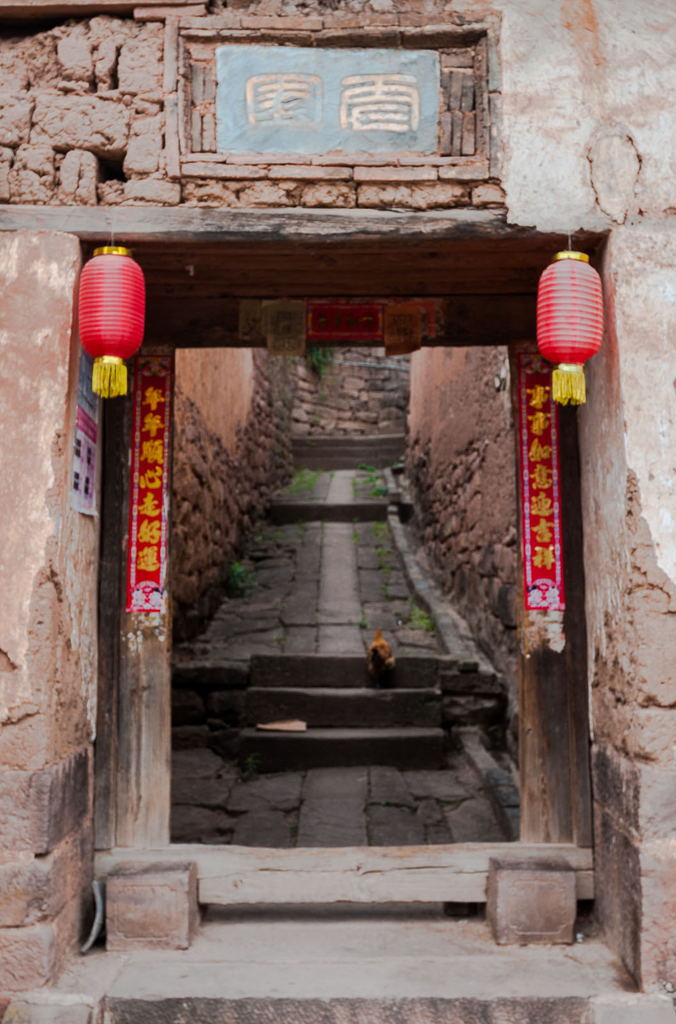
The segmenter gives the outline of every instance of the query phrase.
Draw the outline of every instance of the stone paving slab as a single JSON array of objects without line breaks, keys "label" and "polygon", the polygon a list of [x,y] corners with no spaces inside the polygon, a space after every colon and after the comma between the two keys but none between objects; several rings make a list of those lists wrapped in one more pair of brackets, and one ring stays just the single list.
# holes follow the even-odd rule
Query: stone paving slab
[{"label": "stone paving slab", "polygon": [[293,824],[290,824],[288,816],[281,811],[275,810],[254,810],[249,813],[239,817],[235,826],[232,839],[234,845],[275,848],[289,848],[295,845],[292,832]]},{"label": "stone paving slab", "polygon": [[353,798],[328,800],[312,799],[305,799],[300,811],[298,830],[298,847],[367,846],[366,811],[363,800]]},{"label": "stone paving slab", "polygon": [[502,841],[506,838],[503,831],[498,824],[493,811],[487,799],[477,795],[474,799],[463,801],[458,808],[447,808],[444,813],[453,841],[458,843],[473,842],[487,842]]},{"label": "stone paving slab", "polygon": [[317,628],[314,626],[292,626],[286,630],[284,645],[284,654],[304,654],[308,652],[314,652],[317,647]]},{"label": "stone paving slab", "polygon": [[320,623],[318,630],[318,653],[322,655],[333,655],[356,654],[364,657],[366,650],[363,634],[358,625],[327,625]]},{"label": "stone paving slab", "polygon": [[391,804],[411,808],[415,807],[415,801],[402,773],[397,769],[391,766],[372,766],[370,770],[370,801],[376,803]]},{"label": "stone paving slab", "polygon": [[318,613],[319,622],[323,624],[358,624],[361,618],[361,605],[354,542],[352,536],[352,529],[349,524],[333,523],[324,525],[322,549],[322,569]]},{"label": "stone paving slab", "polygon": [[298,808],[300,804],[303,776],[299,773],[290,772],[277,775],[273,774],[238,783],[233,787],[227,806],[230,812],[239,812],[272,809],[287,812]]},{"label": "stone paving slab", "polygon": [[371,804],[368,808],[369,845],[376,846],[394,846],[421,845],[425,843],[425,829],[423,823],[411,809],[399,806],[391,806],[383,804]]},{"label": "stone paving slab", "polygon": [[308,800],[330,800],[354,798],[365,802],[367,797],[369,784],[369,768],[360,766],[352,768],[312,769],[306,773],[303,789],[303,799]]}]

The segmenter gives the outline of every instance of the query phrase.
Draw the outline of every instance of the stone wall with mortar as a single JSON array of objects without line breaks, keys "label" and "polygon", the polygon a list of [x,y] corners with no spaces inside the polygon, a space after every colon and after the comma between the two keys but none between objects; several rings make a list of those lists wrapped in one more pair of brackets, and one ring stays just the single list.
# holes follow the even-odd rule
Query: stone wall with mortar
[{"label": "stone wall with mortar", "polygon": [[75,290],[80,264],[79,240],[64,234],[21,232],[0,237],[0,384],[3,414],[0,460],[2,464],[0,575],[5,584],[0,595],[0,1007],[3,995],[40,985],[52,979],[78,939],[82,907],[92,874],[92,743],[96,719],[98,519],[70,510],[70,488],[79,356],[79,345],[73,319]]},{"label": "stone wall with mortar", "polygon": [[[676,87],[676,50],[672,5],[664,0],[563,0],[558,4],[509,0],[352,0],[336,11],[294,0],[261,0],[256,6],[236,0],[223,11],[221,3],[208,5],[240,40],[301,42],[311,32],[314,41],[363,46],[365,30],[378,46],[400,45],[404,27],[417,46],[430,45],[438,24],[461,33],[488,25],[491,152],[488,166],[463,172],[459,158],[373,160],[342,164],[236,161],[195,158],[191,124],[178,120],[179,90],[170,37],[179,24],[92,17],[29,34],[24,27],[6,31],[0,44],[0,201],[23,204],[270,206],[432,210],[471,203],[506,208],[509,224],[564,233],[584,228],[611,233],[605,271],[610,327],[605,351],[590,368],[590,402],[580,418],[590,667],[598,829],[596,857],[599,904],[609,939],[645,986],[676,985],[673,940],[676,911],[666,894],[674,892],[674,757],[669,743],[674,710],[668,666],[674,663],[671,594],[676,575],[672,514],[675,480],[670,453],[676,449],[673,349],[673,177],[671,166],[676,113],[669,99]],[[214,31],[200,18],[185,31]]]},{"label": "stone wall with mortar", "polygon": [[515,741],[517,708],[516,677],[516,570],[517,560],[515,448],[508,382],[508,357],[504,347],[467,349],[425,349],[411,357],[411,392],[406,461],[418,531],[441,584],[472,629],[479,643],[505,678],[508,687],[510,732]]},{"label": "stone wall with mortar", "polygon": [[[175,636],[180,640],[193,636],[219,603],[229,564],[240,555],[257,521],[265,514],[272,494],[291,475],[293,460],[289,427],[294,385],[291,369],[284,360],[269,356],[266,351],[214,350],[183,353],[177,363],[172,505],[171,564]],[[217,414],[209,405],[221,380],[224,403],[227,390],[239,386],[245,395],[250,380],[251,386],[248,408],[222,406]],[[194,374],[193,357],[197,364],[208,361],[208,380]]]},{"label": "stone wall with mortar", "polygon": [[[317,3],[321,14],[263,13],[258,5],[251,10],[214,6],[210,15],[204,7],[174,8],[165,26],[162,11],[138,8],[133,19],[104,16],[68,21],[52,29],[30,35],[8,32],[0,41],[0,202],[21,204],[125,206],[151,204],[158,206],[347,208],[427,210],[454,207],[500,208],[505,198],[491,165],[490,110],[497,116],[498,93],[488,95],[486,23],[473,29],[467,18],[439,15],[436,33],[424,28],[425,18],[404,4],[402,14],[330,10]],[[215,48],[228,43],[283,44],[309,48],[384,48],[409,52],[420,48],[439,52],[441,67],[439,146],[432,156],[409,152],[375,155],[228,154],[215,152]]]},{"label": "stone wall with mortar", "polygon": [[596,858],[603,867],[597,874],[598,915],[612,944],[644,987],[663,991],[676,983],[676,753],[676,680],[674,656],[676,649],[676,546],[673,533],[673,446],[676,427],[676,361],[673,342],[676,331],[673,267],[676,262],[676,228],[669,220],[656,224],[629,225],[613,230],[605,252],[603,272],[608,328],[601,352],[588,365],[589,403],[579,412],[590,682],[593,732],[592,763],[594,785]]},{"label": "stone wall with mortar", "polygon": [[405,434],[409,391],[409,356],[386,356],[383,349],[369,348],[336,348],[332,360],[321,374],[313,369],[308,359],[297,359],[295,367],[296,389],[292,415],[292,431],[295,436],[332,435],[344,435],[354,437],[377,434]]}]

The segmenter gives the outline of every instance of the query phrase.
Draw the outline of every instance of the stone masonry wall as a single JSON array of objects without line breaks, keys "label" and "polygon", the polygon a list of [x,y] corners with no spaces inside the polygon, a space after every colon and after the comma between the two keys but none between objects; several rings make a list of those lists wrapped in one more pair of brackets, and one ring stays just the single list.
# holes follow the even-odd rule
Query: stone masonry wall
[{"label": "stone masonry wall", "polygon": [[[215,610],[229,565],[241,552],[257,521],[265,514],[271,495],[291,474],[293,461],[289,426],[294,379],[285,361],[257,349],[253,354],[253,392],[248,416],[237,426],[235,445],[226,445],[222,437],[210,429],[203,410],[182,392],[177,378],[175,429],[173,454],[172,559],[172,592],[174,608],[174,631],[178,641],[193,636],[203,621]],[[219,367],[218,352],[214,352],[211,372],[218,377]]]},{"label": "stone masonry wall", "polygon": [[0,546],[0,578],[5,582],[0,593],[0,1015],[9,994],[53,981],[67,954],[76,949],[92,874],[92,744],[96,718],[97,658],[97,594],[99,521],[70,509],[70,485],[80,344],[74,326],[74,295],[80,264],[79,240],[67,234],[20,232],[0,237],[0,391],[3,414],[0,450],[3,478],[0,501],[3,542]]},{"label": "stone masonry wall", "polygon": [[472,628],[474,635],[508,683],[511,740],[516,741],[516,568],[517,564],[516,491],[513,430],[509,402],[507,353],[504,348],[427,349],[412,357],[409,433],[406,461],[418,526],[426,550],[444,588]]},{"label": "stone masonry wall", "polygon": [[[7,30],[0,40],[0,202],[16,204],[127,206],[149,204],[157,206],[346,208],[426,210],[470,206],[488,208],[502,205],[505,197],[489,164],[489,106],[496,109],[497,98],[486,93],[486,42],[474,45],[485,24],[472,35],[470,19],[440,13],[436,37],[419,26],[426,23],[417,10],[378,14],[321,8],[321,16],[270,16],[258,5],[255,13],[216,6],[213,16],[195,17],[200,5],[183,17],[175,7],[165,29],[161,11],[137,8],[136,19],[105,16],[70,21],[46,31],[20,35]],[[227,43],[277,43],[311,47],[436,47],[441,54],[443,95],[439,149],[436,155],[415,154],[324,156],[239,154],[230,156],[215,152],[214,59],[216,45]],[[455,38],[461,28],[469,42]]]},{"label": "stone masonry wall", "polygon": [[295,367],[296,389],[292,415],[292,433],[297,436],[309,436],[326,434],[356,436],[376,434],[405,434],[409,391],[409,372],[410,360],[408,356],[386,356],[383,349],[359,348],[336,348],[333,359],[322,375],[312,368],[309,359],[297,359]]}]

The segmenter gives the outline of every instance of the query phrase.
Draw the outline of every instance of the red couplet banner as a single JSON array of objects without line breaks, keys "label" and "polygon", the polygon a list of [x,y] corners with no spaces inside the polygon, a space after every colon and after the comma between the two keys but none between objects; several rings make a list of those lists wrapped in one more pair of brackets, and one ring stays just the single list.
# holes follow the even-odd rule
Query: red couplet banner
[{"label": "red couplet banner", "polygon": [[538,354],[520,353],[518,357],[518,398],[522,544],[523,548],[525,605],[527,610],[565,610],[562,544],[558,408],[552,397],[552,366]]},{"label": "red couplet banner", "polygon": [[135,362],[133,394],[132,451],[130,491],[129,535],[126,612],[163,612],[166,607],[166,577],[168,530],[170,508],[169,475],[171,444],[171,412],[173,369],[173,354],[137,356]]}]

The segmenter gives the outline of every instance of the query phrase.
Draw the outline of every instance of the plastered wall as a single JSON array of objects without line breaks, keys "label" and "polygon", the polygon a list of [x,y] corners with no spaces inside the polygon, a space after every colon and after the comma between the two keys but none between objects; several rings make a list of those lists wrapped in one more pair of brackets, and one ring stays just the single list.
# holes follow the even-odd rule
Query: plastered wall
[{"label": "plastered wall", "polygon": [[97,653],[96,613],[98,558],[98,519],[71,511],[69,488],[79,353],[73,305],[80,260],[79,240],[69,235],[21,232],[0,237],[0,391],[2,406],[0,520],[2,524],[0,610],[0,995],[49,981],[77,939],[82,901],[91,876],[91,753],[96,707]]}]

